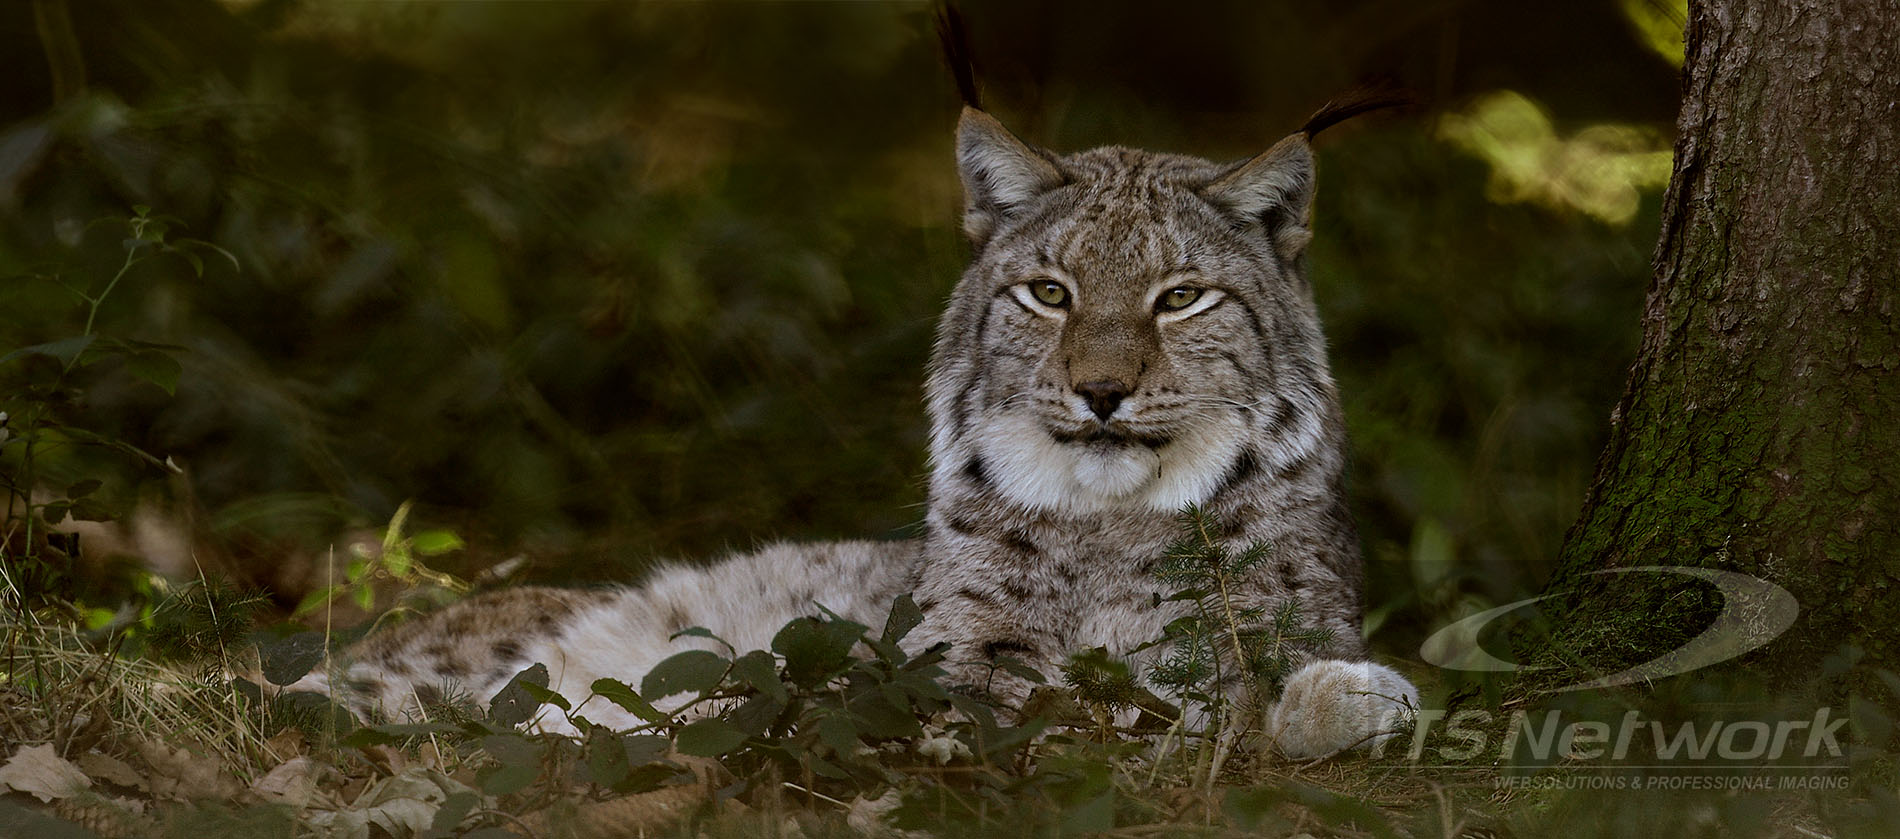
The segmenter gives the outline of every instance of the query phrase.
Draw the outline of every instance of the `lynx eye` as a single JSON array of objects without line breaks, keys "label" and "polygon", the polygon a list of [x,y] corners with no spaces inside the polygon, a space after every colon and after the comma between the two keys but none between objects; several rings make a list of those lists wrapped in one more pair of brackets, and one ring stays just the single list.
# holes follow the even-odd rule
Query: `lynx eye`
[{"label": "lynx eye", "polygon": [[1157,311],[1175,311],[1184,309],[1198,301],[1203,296],[1204,290],[1196,287],[1183,286],[1171,289],[1162,293],[1155,303]]},{"label": "lynx eye", "polygon": [[1056,308],[1067,308],[1070,302],[1070,294],[1067,288],[1059,283],[1048,280],[1036,280],[1026,284],[1035,298],[1044,304]]}]

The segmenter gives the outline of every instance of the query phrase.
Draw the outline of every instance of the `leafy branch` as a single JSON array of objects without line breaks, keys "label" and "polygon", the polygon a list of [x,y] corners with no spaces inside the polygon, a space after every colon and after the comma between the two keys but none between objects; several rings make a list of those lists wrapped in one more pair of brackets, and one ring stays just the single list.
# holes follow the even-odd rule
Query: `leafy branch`
[{"label": "leafy branch", "polygon": [[344,567],[345,579],[312,592],[304,597],[293,612],[293,617],[302,617],[326,606],[340,597],[350,597],[360,609],[367,611],[374,607],[377,583],[399,583],[402,598],[409,600],[432,595],[437,602],[465,595],[470,589],[470,583],[452,575],[429,568],[423,560],[461,549],[465,542],[449,530],[429,530],[408,534],[405,529],[412,506],[412,502],[403,502],[393,515],[379,546],[352,545],[349,549],[353,555]]}]

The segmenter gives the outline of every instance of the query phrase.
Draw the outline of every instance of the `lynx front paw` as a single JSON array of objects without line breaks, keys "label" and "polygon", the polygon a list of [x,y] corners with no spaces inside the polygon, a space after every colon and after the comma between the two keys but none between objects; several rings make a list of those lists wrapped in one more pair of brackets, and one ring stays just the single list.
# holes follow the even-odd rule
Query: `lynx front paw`
[{"label": "lynx front paw", "polygon": [[1370,662],[1323,660],[1310,663],[1289,677],[1280,701],[1268,711],[1267,733],[1273,748],[1290,759],[1311,759],[1351,748],[1368,746],[1391,737],[1417,706],[1417,689],[1403,676],[1386,666]]}]

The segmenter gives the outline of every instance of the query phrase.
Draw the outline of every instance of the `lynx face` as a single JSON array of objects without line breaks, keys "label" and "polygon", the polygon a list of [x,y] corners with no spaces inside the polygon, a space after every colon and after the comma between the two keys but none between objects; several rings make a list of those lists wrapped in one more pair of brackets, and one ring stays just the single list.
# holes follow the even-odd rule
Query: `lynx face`
[{"label": "lynx face", "polygon": [[1133,507],[1170,512],[1206,500],[1226,484],[1266,466],[1281,469],[1318,450],[1332,392],[1313,306],[1298,265],[1311,180],[1311,157],[1301,137],[1237,166],[1111,147],[1060,157],[1023,145],[981,111],[966,111],[960,130],[959,159],[969,203],[965,224],[979,251],[955,292],[940,331],[930,388],[937,470],[979,470],[1002,496],[1032,509],[1084,513]]}]

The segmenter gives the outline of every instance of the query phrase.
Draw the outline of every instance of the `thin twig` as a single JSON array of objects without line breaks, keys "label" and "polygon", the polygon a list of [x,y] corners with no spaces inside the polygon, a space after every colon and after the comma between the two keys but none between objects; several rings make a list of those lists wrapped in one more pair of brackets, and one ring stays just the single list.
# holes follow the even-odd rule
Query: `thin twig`
[{"label": "thin twig", "polygon": [[832,804],[848,812],[852,809],[850,804],[816,791],[789,781],[781,781],[781,787],[799,792],[818,800]]}]

